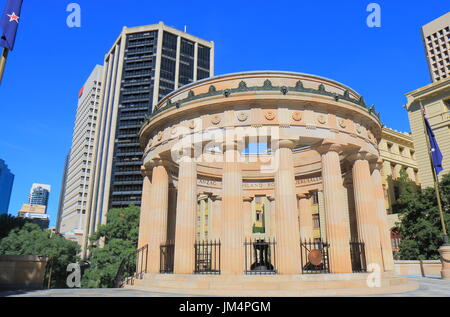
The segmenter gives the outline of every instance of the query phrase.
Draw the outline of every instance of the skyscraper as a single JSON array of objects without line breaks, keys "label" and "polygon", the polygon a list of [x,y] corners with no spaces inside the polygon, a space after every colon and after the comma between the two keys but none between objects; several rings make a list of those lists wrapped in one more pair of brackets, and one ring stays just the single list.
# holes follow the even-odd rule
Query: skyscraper
[{"label": "skyscraper", "polygon": [[111,208],[127,206],[131,204],[140,205],[143,178],[140,170],[143,152],[140,148],[138,134],[145,117],[151,113],[153,108],[162,97],[181,86],[212,76],[214,72],[214,43],[199,38],[165,25],[161,21],[159,24],[129,28],[125,27],[110,50],[105,57],[103,86],[102,109],[99,120],[100,125],[94,177],[94,185],[87,232],[94,232],[99,223],[105,223],[107,210]]},{"label": "skyscraper", "polygon": [[429,152],[427,144],[427,135],[422,116],[422,108],[426,110],[427,117],[431,126],[443,155],[443,165],[444,171],[437,176],[441,177],[450,171],[450,55],[450,11],[448,13],[422,27],[422,34],[425,47],[431,75],[433,82],[423,87],[417,89],[406,94],[407,100],[405,107],[408,112],[409,120],[416,153],[420,181],[423,188],[434,186],[434,180],[433,171],[430,163]]},{"label": "skyscraper", "polygon": [[14,174],[12,174],[10,170],[6,164],[4,160],[0,159],[0,214],[7,214],[8,212],[13,183],[14,181]]},{"label": "skyscraper", "polygon": [[39,184],[33,184],[29,195],[29,205],[33,206],[38,205],[45,206],[45,211],[48,206],[48,202],[51,189],[51,185]]},{"label": "skyscraper", "polygon": [[64,200],[66,189],[66,184],[70,154],[70,150],[69,152],[66,156],[64,166],[63,175],[61,184],[60,197],[59,196],[58,210],[56,228],[56,232],[59,233],[60,231],[62,217],[64,205]]},{"label": "skyscraper", "polygon": [[450,11],[444,15],[436,19],[422,27],[422,35],[431,78],[433,82],[441,80],[446,78],[450,78]]},{"label": "skyscraper", "polygon": [[97,65],[92,72],[78,94],[78,103],[71,147],[65,172],[65,181],[63,186],[62,205],[58,222],[58,232],[62,234],[67,238],[81,243],[84,236],[84,229],[86,222],[87,209],[90,203],[91,196],[89,194],[92,186],[93,174],[93,163],[95,156],[95,146],[98,121],[98,114],[100,106],[101,86],[102,82],[103,70],[102,66]]}]

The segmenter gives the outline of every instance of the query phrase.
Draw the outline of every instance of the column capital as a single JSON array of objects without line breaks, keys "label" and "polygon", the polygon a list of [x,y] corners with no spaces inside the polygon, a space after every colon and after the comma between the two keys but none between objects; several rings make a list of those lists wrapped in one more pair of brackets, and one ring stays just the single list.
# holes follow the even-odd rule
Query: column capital
[{"label": "column capital", "polygon": [[365,160],[371,162],[378,159],[379,158],[375,155],[369,152],[364,150],[360,150],[359,152],[349,155],[346,159],[352,163],[359,160]]},{"label": "column capital", "polygon": [[307,192],[309,193],[303,193],[297,194],[297,198],[300,199],[310,199],[312,195],[310,194],[312,193]]},{"label": "column capital", "polygon": [[315,149],[321,154],[324,154],[328,152],[336,152],[339,154],[343,149],[343,144],[337,143],[330,141],[326,141],[323,141],[321,145]]},{"label": "column capital", "polygon": [[383,159],[382,161],[381,157],[377,157],[377,160],[375,161],[371,161],[370,164],[372,169],[375,170],[375,169],[381,172],[382,171],[383,163]]},{"label": "column capital", "polygon": [[289,139],[277,139],[279,140],[274,140],[275,144],[278,148],[284,148],[293,149],[295,146],[295,142]]},{"label": "column capital", "polygon": [[141,174],[144,178],[147,177],[151,176],[151,171],[149,171],[143,164],[143,167],[142,165],[140,169],[141,173]]}]

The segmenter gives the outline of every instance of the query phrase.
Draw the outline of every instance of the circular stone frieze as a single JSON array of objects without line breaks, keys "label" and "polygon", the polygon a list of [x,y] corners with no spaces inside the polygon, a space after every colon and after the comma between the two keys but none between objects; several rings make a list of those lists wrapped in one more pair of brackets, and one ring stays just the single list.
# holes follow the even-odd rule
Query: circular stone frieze
[{"label": "circular stone frieze", "polygon": [[248,116],[245,112],[239,112],[237,115],[238,120],[241,122],[243,122],[247,120]]},{"label": "circular stone frieze", "polygon": [[221,117],[218,115],[213,115],[211,119],[211,121],[214,125],[218,125],[221,121]]},{"label": "circular stone frieze", "polygon": [[271,121],[275,119],[275,115],[276,116],[274,111],[270,110],[271,111],[267,111],[265,114],[265,117],[266,119]]},{"label": "circular stone frieze", "polygon": [[296,112],[293,112],[292,117],[294,121],[300,121],[302,118],[302,113],[298,111],[294,111]]}]

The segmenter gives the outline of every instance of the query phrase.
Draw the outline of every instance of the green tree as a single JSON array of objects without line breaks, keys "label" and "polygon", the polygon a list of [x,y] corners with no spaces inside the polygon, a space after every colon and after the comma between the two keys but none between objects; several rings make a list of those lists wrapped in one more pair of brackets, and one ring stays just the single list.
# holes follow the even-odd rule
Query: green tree
[{"label": "green tree", "polygon": [[[400,223],[397,224],[401,238],[400,249],[400,258],[406,260],[414,260],[439,259],[438,248],[443,244],[443,236],[435,192],[434,188],[427,188],[423,190],[416,190],[413,183],[402,173],[398,181],[400,188],[400,196],[393,208],[399,215]],[[448,211],[448,204],[450,189],[450,174],[444,176],[441,184],[441,192]],[[445,216],[447,227],[450,223],[450,217],[447,211]]]},{"label": "green tree", "polygon": [[[138,233],[140,209],[133,205],[122,209],[110,209],[107,216],[107,223],[100,226],[97,232],[90,237],[91,244],[90,248],[89,267],[85,272],[82,279],[82,287],[89,288],[103,288],[114,287],[115,278],[121,262],[126,258],[134,259],[132,255],[135,253],[138,241]],[[126,267],[125,276],[131,276],[134,272],[134,262]],[[104,241],[104,245],[101,249],[98,245],[100,240]]]},{"label": "green tree", "polygon": [[68,264],[78,262],[78,257],[79,247],[77,243],[66,239],[58,235],[53,233],[49,230],[42,230],[36,224],[26,223],[20,228],[13,229],[8,236],[0,240],[0,254],[9,255],[35,255],[46,256],[49,258],[48,267],[52,271],[50,286],[53,288],[62,288],[66,287],[66,280],[67,274],[66,269]]},{"label": "green tree", "polygon": [[25,223],[30,222],[25,218],[15,217],[11,215],[7,214],[3,214],[1,215],[0,216],[0,239],[1,239],[5,237],[14,229],[23,227]]}]

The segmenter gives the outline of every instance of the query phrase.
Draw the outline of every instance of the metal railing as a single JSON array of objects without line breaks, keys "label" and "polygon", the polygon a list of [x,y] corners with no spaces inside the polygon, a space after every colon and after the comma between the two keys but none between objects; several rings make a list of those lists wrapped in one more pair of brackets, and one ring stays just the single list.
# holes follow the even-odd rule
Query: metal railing
[{"label": "metal railing", "polygon": [[220,241],[200,241],[196,242],[194,246],[195,250],[195,267],[194,274],[221,274],[221,245]]},{"label": "metal railing", "polygon": [[260,239],[254,240],[250,239],[249,241],[245,240],[244,244],[245,252],[245,274],[266,275],[275,274],[277,273],[276,264],[276,243],[275,239]]},{"label": "metal railing", "polygon": [[160,246],[160,273],[163,274],[172,274],[174,271],[174,242],[170,241],[169,241],[165,244]]},{"label": "metal railing", "polygon": [[329,245],[328,243],[322,241],[318,241],[304,240],[301,244],[301,256],[302,274],[326,274],[330,273],[329,266],[329,257],[328,253]]},{"label": "metal railing", "polygon": [[148,255],[148,245],[145,245],[136,251],[136,270],[135,277],[138,279],[142,279],[144,274],[147,273]]},{"label": "metal railing", "polygon": [[[142,279],[145,273],[147,273],[148,245],[145,245],[128,256],[124,257],[121,261],[114,280],[114,286],[119,289],[125,285],[133,285],[135,279]],[[134,271],[134,275],[129,273]]]},{"label": "metal railing", "polygon": [[352,240],[351,242],[350,240],[350,251],[352,267],[352,272],[357,273],[367,272],[366,260],[365,255],[365,246],[364,242],[356,240]]}]

